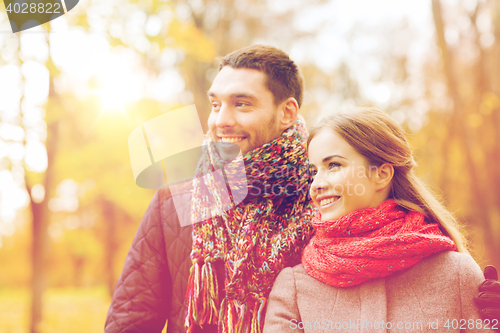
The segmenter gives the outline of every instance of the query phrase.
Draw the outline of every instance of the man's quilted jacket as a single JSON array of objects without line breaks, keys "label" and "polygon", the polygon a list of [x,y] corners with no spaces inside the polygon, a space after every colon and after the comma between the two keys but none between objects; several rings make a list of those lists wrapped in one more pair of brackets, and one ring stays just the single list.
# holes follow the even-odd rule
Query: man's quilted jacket
[{"label": "man's quilted jacket", "polygon": [[125,261],[124,268],[115,288],[112,303],[109,309],[105,325],[105,333],[124,333],[128,332],[147,333],[161,332],[168,318],[167,333],[174,333],[186,332],[183,328],[184,316],[184,302],[191,263],[190,256],[192,241],[192,225],[180,227],[178,214],[190,214],[191,193],[187,192],[180,194],[184,207],[174,207],[174,203],[168,188],[157,191],[144,216]]}]

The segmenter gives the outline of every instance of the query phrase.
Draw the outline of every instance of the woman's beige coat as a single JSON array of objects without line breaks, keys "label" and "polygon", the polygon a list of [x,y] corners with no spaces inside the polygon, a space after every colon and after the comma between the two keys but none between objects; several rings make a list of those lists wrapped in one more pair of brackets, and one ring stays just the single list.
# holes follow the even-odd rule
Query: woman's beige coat
[{"label": "woman's beige coat", "polygon": [[[285,269],[280,273],[275,282],[269,298],[263,333],[337,332],[460,332],[461,326],[465,332],[482,331],[488,322],[481,321],[473,299],[477,291],[477,287],[484,279],[481,270],[471,257],[466,254],[448,251],[434,255],[423,260],[408,269],[394,273],[384,278],[374,279],[356,286],[345,288],[332,287],[309,276],[301,265]],[[487,332],[492,332],[490,324]]]}]

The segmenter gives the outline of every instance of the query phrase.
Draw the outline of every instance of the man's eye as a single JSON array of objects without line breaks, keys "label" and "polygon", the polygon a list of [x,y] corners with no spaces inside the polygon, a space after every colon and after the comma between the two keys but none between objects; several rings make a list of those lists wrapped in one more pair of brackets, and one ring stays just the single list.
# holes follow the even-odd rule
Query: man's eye
[{"label": "man's eye", "polygon": [[219,108],[219,104],[215,102],[213,102],[212,105],[212,109],[218,109]]},{"label": "man's eye", "polygon": [[317,174],[317,170],[313,169],[309,169],[309,171],[310,175],[315,176]]},{"label": "man's eye", "polygon": [[339,163],[335,162],[330,162],[329,165],[328,164],[330,170],[333,169],[341,167],[341,165]]},{"label": "man's eye", "polygon": [[243,102],[236,102],[235,106],[236,104],[236,108],[237,107],[247,106],[247,104]]}]

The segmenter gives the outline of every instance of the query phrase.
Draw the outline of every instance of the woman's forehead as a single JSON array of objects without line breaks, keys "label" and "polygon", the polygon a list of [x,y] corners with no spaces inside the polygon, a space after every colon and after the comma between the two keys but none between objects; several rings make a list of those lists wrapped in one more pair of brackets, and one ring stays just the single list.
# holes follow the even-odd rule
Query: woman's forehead
[{"label": "woman's forehead", "polygon": [[350,144],[337,133],[331,129],[326,128],[319,131],[313,138],[310,143],[308,148],[309,162],[310,164],[317,165],[321,164],[326,157],[338,155],[348,159],[362,158],[363,156],[358,153]]}]

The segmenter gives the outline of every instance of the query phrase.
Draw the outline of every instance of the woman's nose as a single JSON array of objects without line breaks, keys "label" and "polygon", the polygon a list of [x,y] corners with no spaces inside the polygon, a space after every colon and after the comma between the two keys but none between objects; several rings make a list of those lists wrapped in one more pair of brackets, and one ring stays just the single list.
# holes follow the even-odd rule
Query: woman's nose
[{"label": "woman's nose", "polygon": [[318,171],[318,172],[314,177],[311,187],[312,192],[319,192],[325,190],[328,186],[328,184],[322,172]]}]

